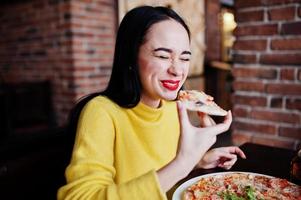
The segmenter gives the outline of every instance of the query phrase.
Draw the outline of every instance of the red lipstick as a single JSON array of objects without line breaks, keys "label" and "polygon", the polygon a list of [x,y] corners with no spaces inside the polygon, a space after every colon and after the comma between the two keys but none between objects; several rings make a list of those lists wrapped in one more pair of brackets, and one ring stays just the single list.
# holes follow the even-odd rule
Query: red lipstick
[{"label": "red lipstick", "polygon": [[165,88],[172,91],[177,90],[179,86],[180,81],[178,80],[162,80],[161,82],[164,88]]}]

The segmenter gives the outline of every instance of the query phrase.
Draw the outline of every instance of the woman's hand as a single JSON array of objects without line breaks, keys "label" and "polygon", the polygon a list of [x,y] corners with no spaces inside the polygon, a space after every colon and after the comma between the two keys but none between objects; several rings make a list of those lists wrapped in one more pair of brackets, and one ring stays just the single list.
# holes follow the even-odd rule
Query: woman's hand
[{"label": "woman's hand", "polygon": [[206,153],[201,160],[197,165],[198,168],[208,169],[218,167],[225,169],[229,169],[234,165],[237,160],[237,155],[244,159],[246,158],[246,157],[243,151],[238,147],[234,146],[229,146],[231,147],[224,147],[216,148],[212,149],[207,152]]},{"label": "woman's hand", "polygon": [[[178,109],[181,133],[177,155],[176,155],[175,159],[165,166],[157,171],[158,179],[160,184],[163,191],[167,191],[175,184],[181,179],[187,176],[191,170],[195,167],[204,156],[210,147],[215,143],[217,135],[228,130],[231,124],[232,120],[232,116],[230,110],[225,118],[225,120],[221,123],[216,125],[210,117],[204,118],[209,120],[205,122],[205,127],[196,127],[191,124],[188,117],[187,111],[185,107],[182,103],[178,101],[177,103]],[[208,156],[209,159],[215,158],[216,161],[218,156]],[[206,158],[206,163],[212,162],[207,159]],[[209,125],[210,119],[212,120]]]},{"label": "woman's hand", "polygon": [[[207,115],[200,117],[201,127],[194,127],[190,122],[188,116],[187,111],[183,103],[178,101],[177,103],[178,107],[179,118],[181,127],[181,131],[180,142],[178,150],[177,158],[185,162],[188,169],[192,170],[193,168],[205,154],[208,150],[216,141],[216,136],[219,134],[228,130],[231,124],[232,120],[232,116],[230,110],[228,113],[223,122],[219,124],[215,124],[215,122]],[[202,113],[198,113],[199,115]]]},{"label": "woman's hand", "polygon": [[215,121],[207,114],[206,114],[202,112],[197,112],[198,115],[200,120],[200,126],[203,127],[207,127],[211,126],[216,125]]}]

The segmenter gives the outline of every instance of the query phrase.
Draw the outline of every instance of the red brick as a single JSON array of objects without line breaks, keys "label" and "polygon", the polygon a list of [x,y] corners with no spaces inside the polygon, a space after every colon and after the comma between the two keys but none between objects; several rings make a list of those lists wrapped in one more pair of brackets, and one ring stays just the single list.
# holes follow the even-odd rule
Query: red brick
[{"label": "red brick", "polygon": [[238,0],[234,1],[235,3],[235,5],[236,9],[241,8],[250,7],[254,7],[261,6],[262,4],[261,0]]},{"label": "red brick", "polygon": [[294,149],[294,142],[293,140],[289,140],[280,138],[262,137],[258,136],[254,136],[251,141],[257,144],[260,144],[275,147],[273,146],[285,148],[288,149]]},{"label": "red brick", "polygon": [[90,72],[95,72],[96,68],[93,66],[80,66],[76,67],[72,68],[74,69],[70,69],[71,71],[76,72],[87,72],[92,71]]},{"label": "red brick", "polygon": [[32,8],[39,9],[44,9],[45,5],[45,3],[40,1],[41,2],[34,2],[32,6],[34,7]]},{"label": "red brick", "polygon": [[[112,62],[112,50],[115,45],[106,44],[105,48],[103,44],[97,44],[103,41],[115,41],[116,22],[115,1],[103,0],[100,2],[108,2],[112,6],[105,6],[96,2],[90,5],[83,2],[78,6],[78,10],[74,9],[73,5],[75,1],[70,2],[62,1],[28,1],[10,5],[8,10],[0,7],[0,13],[9,16],[5,21],[1,20],[0,28],[5,36],[1,38],[1,41],[7,41],[5,45],[0,44],[8,51],[3,55],[9,62],[9,66],[13,63],[19,65],[9,72],[5,72],[4,76],[9,78],[22,77],[15,80],[19,82],[23,80],[29,81],[44,80],[51,80],[53,84],[53,91],[54,107],[58,122],[63,125],[70,109],[71,101],[80,94],[84,94],[78,89],[72,87],[76,86],[78,79],[78,74],[83,74],[90,77],[91,85],[84,93],[89,93],[96,87],[100,90],[103,86],[105,81],[89,72],[87,67],[90,63],[99,66],[110,66]],[[91,62],[87,59],[79,64],[74,61],[72,45],[88,45],[95,49],[95,56],[99,59]],[[70,37],[74,32],[79,31],[77,27],[82,27],[86,30],[80,30],[79,34],[91,34],[97,37],[87,38],[79,44],[80,38]],[[74,23],[70,21],[72,17],[80,15],[84,16],[81,20]],[[16,56],[15,52],[21,52],[24,57],[20,56]],[[101,53],[107,53],[111,55],[97,55]],[[26,54],[30,56],[30,59],[25,58]],[[104,18],[108,19],[107,21],[99,20]],[[111,57],[105,61],[104,57]],[[110,74],[103,74],[107,78]],[[87,10],[88,6],[93,9]],[[104,48],[106,52],[101,52]],[[93,12],[99,9],[99,12]],[[2,55],[0,61],[2,63]],[[95,68],[97,72],[99,68]],[[79,53],[84,55],[84,52]]]},{"label": "red brick", "polygon": [[300,99],[288,98],[290,99],[286,99],[286,108],[288,109],[297,110],[301,111],[301,99]]},{"label": "red brick", "polygon": [[238,26],[233,32],[235,36],[242,36],[253,35],[251,36],[258,35],[274,35],[278,34],[278,25],[276,24],[267,24],[263,25],[256,25],[242,26]]},{"label": "red brick", "polygon": [[281,69],[280,75],[280,79],[283,80],[294,80],[295,78],[295,69]]},{"label": "red brick", "polygon": [[271,49],[274,50],[301,50],[301,39],[299,38],[295,38],[291,39],[277,39],[271,40]]},{"label": "red brick", "polygon": [[268,12],[269,20],[273,21],[278,20],[290,20],[294,19],[295,15],[295,7],[291,6],[289,7],[276,8],[268,10]]},{"label": "red brick", "polygon": [[301,2],[300,0],[265,0],[263,1],[264,5],[276,5],[281,4],[296,3]]},{"label": "red brick", "polygon": [[280,127],[279,130],[279,135],[285,137],[294,138],[300,140],[301,140],[301,128],[299,127],[300,128],[292,127]]},{"label": "red brick", "polygon": [[235,106],[233,109],[233,116],[236,117],[247,117],[249,112],[248,109],[240,107]]},{"label": "red brick", "polygon": [[252,135],[251,134],[247,134],[239,131],[238,130],[234,130],[232,133],[231,138],[232,136],[232,140],[234,144],[239,146],[240,145],[247,142],[251,142],[252,138]]},{"label": "red brick", "polygon": [[301,56],[300,52],[299,54],[295,53],[297,54],[290,53],[292,54],[279,54],[273,53],[275,54],[265,54],[260,56],[260,61],[258,62],[265,64],[276,64],[280,65],[284,64],[293,65],[300,65],[301,61]]},{"label": "red brick", "polygon": [[271,104],[269,105],[273,108],[282,108],[283,106],[283,99],[282,98],[278,98],[276,97],[271,99]]},{"label": "red brick", "polygon": [[234,103],[235,104],[247,105],[252,106],[266,106],[267,104],[267,99],[265,97],[253,96],[247,96],[237,95],[233,95],[233,99],[232,100]]},{"label": "red brick", "polygon": [[252,54],[242,54],[234,53],[233,57],[233,61],[236,63],[255,63],[257,62],[256,55]]},{"label": "red brick", "polygon": [[252,82],[238,81],[234,81],[233,84],[234,90],[237,91],[249,91],[264,92],[265,90],[265,84],[262,82]]},{"label": "red brick", "polygon": [[262,10],[256,10],[254,11],[250,11],[238,12],[236,13],[235,18],[236,22],[246,22],[263,21],[264,19],[264,11]]},{"label": "red brick", "polygon": [[74,84],[73,88],[78,89],[84,89],[82,88],[87,89],[87,88],[89,89],[96,88],[100,88],[100,84],[92,82],[93,81],[84,81],[86,82],[76,83]]},{"label": "red brick", "polygon": [[250,115],[252,118],[260,120],[266,120],[270,121],[287,123],[298,124],[300,123],[300,115],[294,113],[276,112],[271,111],[267,110],[253,110]]},{"label": "red brick", "polygon": [[236,130],[241,130],[251,132],[264,133],[262,134],[276,135],[277,129],[275,125],[260,124],[249,122],[243,122],[235,121],[232,126]]},{"label": "red brick", "polygon": [[301,21],[298,22],[289,23],[286,23],[282,24],[281,29],[281,34],[286,35],[292,34],[293,35],[300,35],[301,33]]},{"label": "red brick", "polygon": [[234,76],[234,77],[245,78],[251,78],[268,79],[276,79],[277,77],[277,71],[274,69],[269,69],[257,68],[249,67],[247,68],[234,68],[233,67],[232,72]]},{"label": "red brick", "polygon": [[266,50],[267,46],[267,41],[265,40],[261,40],[262,39],[258,40],[237,40],[234,42],[233,49],[236,50],[254,50],[261,51]]},{"label": "red brick", "polygon": [[216,60],[220,60],[221,56],[221,34],[215,34],[217,33],[221,33],[221,26],[218,25],[220,21],[219,15],[220,11],[220,4],[218,0],[212,0],[210,1],[206,1],[205,6],[206,6],[205,11],[206,9],[205,16],[206,21],[205,19],[206,24],[204,25],[208,28],[205,28],[206,42],[206,47],[205,56],[208,61]]},{"label": "red brick", "polygon": [[65,4],[61,4],[56,7],[57,10],[58,8],[58,11],[62,13],[69,12],[71,9],[71,4],[69,3],[63,3]]},{"label": "red brick", "polygon": [[301,93],[301,84],[293,84],[275,83],[268,83],[267,86],[267,93],[275,94],[288,95],[300,95]]},{"label": "red brick", "polygon": [[98,4],[102,7],[107,6],[109,8],[114,9],[116,5],[115,5],[114,1],[107,0],[103,0],[96,3]]}]

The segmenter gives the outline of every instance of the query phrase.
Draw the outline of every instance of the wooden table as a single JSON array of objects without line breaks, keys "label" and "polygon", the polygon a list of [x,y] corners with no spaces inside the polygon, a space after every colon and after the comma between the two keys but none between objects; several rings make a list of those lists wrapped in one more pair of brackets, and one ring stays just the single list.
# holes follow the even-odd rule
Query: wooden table
[{"label": "wooden table", "polygon": [[[247,159],[239,159],[230,171],[237,171],[259,173],[269,175],[290,180],[290,162],[296,153],[296,151],[286,149],[255,144],[250,143],[246,143],[239,147],[243,150],[247,157]],[[168,199],[171,199],[173,193],[179,185],[188,180],[194,177],[210,173],[222,172],[227,171],[219,168],[206,170],[202,169],[198,169],[194,170],[185,178],[177,183],[172,189],[167,192]]]}]

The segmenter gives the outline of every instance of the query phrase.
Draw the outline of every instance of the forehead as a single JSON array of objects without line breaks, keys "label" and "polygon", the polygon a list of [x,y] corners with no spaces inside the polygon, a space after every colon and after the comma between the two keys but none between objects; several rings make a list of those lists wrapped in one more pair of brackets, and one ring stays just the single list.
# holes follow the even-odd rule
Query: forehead
[{"label": "forehead", "polygon": [[188,34],[185,28],[178,22],[174,20],[165,20],[160,22],[159,22],[152,25],[148,31],[146,35],[146,41],[145,43],[151,46],[157,47],[160,46],[171,48],[182,48],[186,50],[190,48],[190,43]]}]

